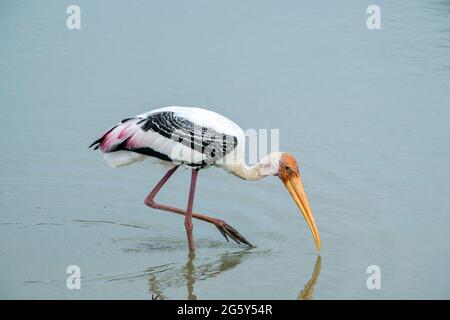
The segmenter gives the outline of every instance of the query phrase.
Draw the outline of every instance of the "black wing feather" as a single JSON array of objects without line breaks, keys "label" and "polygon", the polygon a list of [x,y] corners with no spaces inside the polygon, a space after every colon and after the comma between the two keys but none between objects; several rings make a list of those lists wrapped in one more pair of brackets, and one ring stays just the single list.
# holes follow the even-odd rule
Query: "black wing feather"
[{"label": "black wing feather", "polygon": [[[177,115],[172,111],[152,113],[136,122],[144,132],[151,131],[157,133],[164,137],[172,140],[204,154],[206,160],[196,163],[184,163],[187,165],[197,168],[202,168],[208,165],[212,165],[219,159],[234,150],[238,142],[237,137],[218,132],[211,128],[197,125],[191,121]],[[129,137],[107,152],[113,152],[121,150],[125,150],[139,153],[159,158],[167,161],[171,161],[169,156],[158,152],[150,147],[138,148],[129,148],[128,143]],[[90,145],[89,147],[95,146],[94,150],[98,149],[100,145],[110,132],[120,125],[120,123],[110,129],[101,137]],[[121,124],[128,121],[137,118],[128,118],[121,121]]]},{"label": "black wing feather", "polygon": [[191,121],[177,115],[173,112],[159,112],[161,113],[151,114],[146,118],[140,121],[142,124],[141,129],[144,131],[151,131],[173,140],[199,152],[203,153],[207,159],[199,163],[191,163],[187,165],[198,167],[203,167],[212,164],[233,150],[237,144],[237,137],[218,132],[211,128],[197,125]]}]

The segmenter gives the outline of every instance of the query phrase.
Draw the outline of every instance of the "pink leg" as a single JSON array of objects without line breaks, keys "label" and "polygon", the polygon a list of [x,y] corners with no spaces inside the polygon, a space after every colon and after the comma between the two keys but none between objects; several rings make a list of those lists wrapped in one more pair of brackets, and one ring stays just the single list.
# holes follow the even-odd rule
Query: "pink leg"
[{"label": "pink leg", "polygon": [[195,192],[197,178],[198,174],[198,170],[192,169],[191,182],[189,196],[185,219],[185,227],[186,229],[189,246],[189,250],[193,252],[195,251],[195,245],[193,237],[193,234],[192,229],[193,231],[192,214],[193,204]]},{"label": "pink leg", "polygon": [[156,195],[161,189],[173,174],[178,168],[179,166],[176,165],[166,173],[163,177],[157,184],[151,192],[149,193],[144,201],[145,204],[151,207],[153,206],[150,204],[154,203],[154,198]]},{"label": "pink leg", "polygon": [[[179,166],[175,166],[174,168],[170,169],[147,196],[144,201],[146,205],[152,208],[175,213],[182,215],[187,216],[186,210],[166,205],[160,204],[155,201],[155,197]],[[239,232],[229,225],[222,220],[205,215],[193,212],[191,212],[191,217],[207,222],[214,224],[221,233],[226,239],[228,242],[228,237],[229,237],[238,243],[243,243],[249,246],[252,246]]]}]

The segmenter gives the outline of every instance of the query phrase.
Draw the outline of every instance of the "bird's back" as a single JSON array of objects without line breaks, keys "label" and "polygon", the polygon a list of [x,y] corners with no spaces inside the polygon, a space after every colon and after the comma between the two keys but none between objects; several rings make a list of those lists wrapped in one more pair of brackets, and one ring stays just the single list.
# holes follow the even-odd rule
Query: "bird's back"
[{"label": "bird's back", "polygon": [[242,129],[231,120],[215,112],[200,108],[172,106],[153,110],[134,117],[125,119],[108,130],[97,140],[91,145],[105,153],[105,159],[112,167],[126,165],[149,157],[160,162],[168,164],[172,163],[183,164],[193,167],[203,167],[214,164],[219,160],[232,153],[241,152],[245,139]]}]

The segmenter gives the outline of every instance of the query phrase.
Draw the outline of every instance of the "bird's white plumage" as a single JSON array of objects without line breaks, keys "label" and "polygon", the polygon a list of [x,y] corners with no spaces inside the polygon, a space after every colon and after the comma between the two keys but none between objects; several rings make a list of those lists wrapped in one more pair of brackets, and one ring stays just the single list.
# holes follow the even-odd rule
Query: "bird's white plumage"
[{"label": "bird's white plumage", "polygon": [[188,163],[193,161],[198,162],[205,159],[205,155],[156,132],[142,130],[140,120],[148,118],[149,116],[163,112],[172,112],[177,116],[187,120],[200,127],[209,128],[223,134],[236,137],[237,143],[233,151],[217,161],[216,165],[221,166],[227,169],[229,164],[239,162],[243,162],[243,158],[245,146],[245,138],[243,130],[231,120],[215,112],[200,108],[190,107],[171,106],[157,109],[141,114],[126,122],[118,124],[107,134],[105,139],[101,144],[101,150],[105,152],[104,158],[110,166],[115,167],[122,166],[148,158],[153,162],[170,165],[170,162],[164,161],[154,157],[150,157],[135,152],[127,151],[122,151],[108,152],[115,146],[131,138],[127,143],[136,148],[150,148],[157,152],[170,157],[173,163]]},{"label": "bird's white plumage", "polygon": [[237,135],[241,134],[243,136],[244,134],[241,128],[235,123],[222,115],[212,111],[205,109],[196,107],[192,107],[170,106],[171,107],[166,107],[155,109],[146,113],[136,116],[141,118],[147,117],[152,114],[155,114],[161,112],[173,112],[177,115],[196,124],[197,126],[206,127],[210,128],[222,133],[230,135]]},{"label": "bird's white plumage", "polygon": [[[127,151],[116,151],[118,152],[110,153],[105,153],[103,157],[107,164],[113,168],[114,168],[127,165],[136,162],[144,160],[147,157],[144,155]],[[155,158],[151,159],[157,163],[163,164],[163,162],[162,161]]]}]

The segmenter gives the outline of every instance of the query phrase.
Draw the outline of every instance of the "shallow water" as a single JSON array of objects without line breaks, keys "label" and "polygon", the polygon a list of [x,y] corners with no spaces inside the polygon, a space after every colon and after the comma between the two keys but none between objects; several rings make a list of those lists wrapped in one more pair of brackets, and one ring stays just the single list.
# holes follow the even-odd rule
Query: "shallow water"
[{"label": "shallow water", "polygon": [[[304,3],[290,0],[281,5],[272,1],[228,1],[220,3],[205,0],[183,3],[128,1],[127,7],[112,1],[77,1],[82,11],[82,30],[72,32],[65,27],[67,1],[2,1],[0,5],[0,95],[1,106],[0,201],[0,298],[123,298],[208,299],[253,298],[257,299],[450,298],[450,197],[450,140],[448,127],[450,94],[450,1],[381,2],[382,30],[370,31],[366,28],[366,1]],[[281,148],[298,157],[306,189],[321,233],[323,248],[318,256],[306,224],[277,178],[247,183],[216,169],[204,170],[199,177],[195,207],[199,211],[223,218],[257,246],[250,249],[226,242],[213,226],[195,222],[196,257],[188,257],[183,220],[178,216],[149,209],[143,205],[143,197],[163,174],[163,169],[144,164],[112,170],[103,163],[100,155],[86,148],[100,132],[123,118],[165,105],[202,106],[224,114],[245,128],[280,128]],[[159,198],[164,202],[186,206],[189,170],[177,172]],[[74,264],[81,267],[82,290],[66,289],[66,267]],[[369,290],[366,285],[368,265],[378,265],[381,270],[381,290]]]}]

